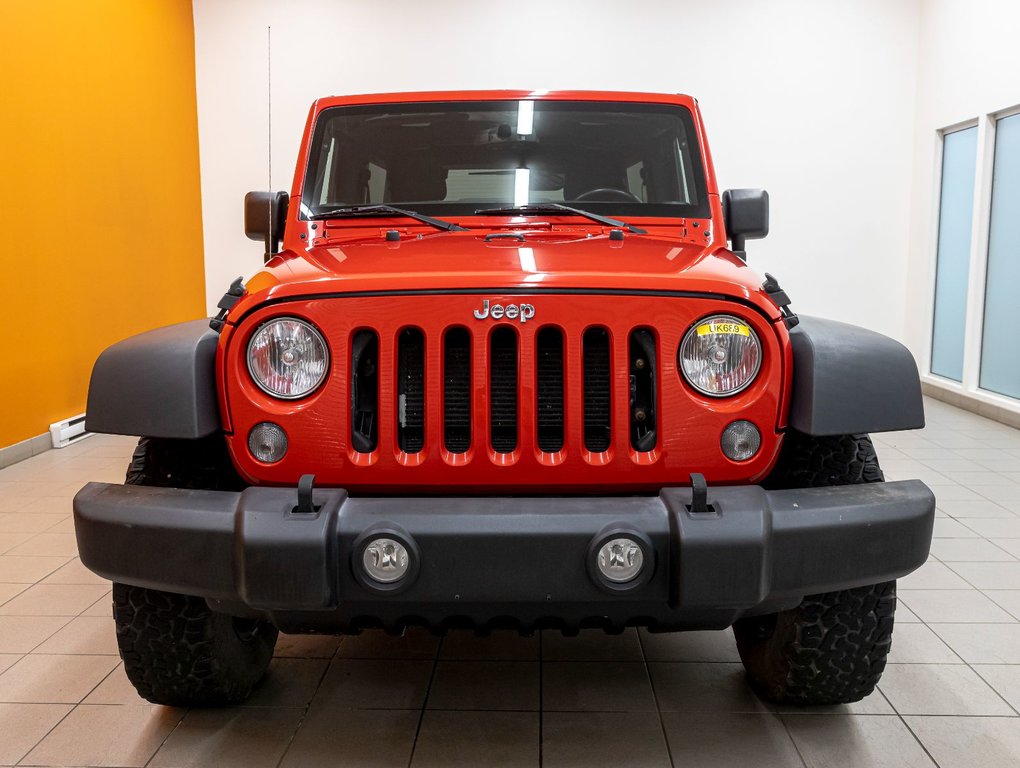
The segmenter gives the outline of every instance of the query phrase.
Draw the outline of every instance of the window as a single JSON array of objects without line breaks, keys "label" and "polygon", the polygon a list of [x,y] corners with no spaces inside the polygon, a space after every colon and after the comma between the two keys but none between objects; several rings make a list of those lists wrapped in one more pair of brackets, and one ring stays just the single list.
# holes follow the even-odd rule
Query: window
[{"label": "window", "polygon": [[311,143],[303,197],[312,212],[338,206],[368,203],[401,205],[437,215],[472,215],[478,208],[560,201],[609,215],[690,217],[709,215],[702,165],[692,115],[681,105],[547,100],[508,100],[387,104],[330,108],[318,118]]},{"label": "window", "polygon": [[1017,332],[1019,326],[1017,292],[1020,288],[1020,164],[1020,114],[998,120],[996,125],[984,314],[980,375],[979,382],[982,389],[1020,399],[1020,343]]},{"label": "window", "polygon": [[962,383],[973,206],[976,167],[978,127],[969,128],[945,134],[943,138],[942,176],[939,212],[935,299],[932,342],[931,373]]}]

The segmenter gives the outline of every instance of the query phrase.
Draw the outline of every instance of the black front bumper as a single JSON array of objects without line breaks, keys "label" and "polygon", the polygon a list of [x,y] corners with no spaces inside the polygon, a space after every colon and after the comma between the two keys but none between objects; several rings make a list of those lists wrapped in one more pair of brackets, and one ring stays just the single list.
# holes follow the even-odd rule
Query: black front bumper
[{"label": "black front bumper", "polygon": [[[205,598],[226,612],[267,615],[284,630],[346,631],[376,624],[395,629],[404,624],[498,626],[602,626],[611,629],[635,622],[662,629],[725,627],[741,616],[792,607],[807,595],[896,579],[919,567],[929,554],[935,499],[922,482],[910,481],[769,492],[755,486],[712,487],[707,498],[714,512],[691,512],[691,488],[666,488],[657,496],[599,497],[351,498],[341,489],[316,489],[317,514],[298,514],[294,489],[254,488],[235,493],[89,483],[74,498],[75,527],[82,562],[94,572],[115,581]],[[409,541],[418,561],[399,591],[379,592],[361,577],[355,551],[374,532],[387,532]],[[647,544],[650,577],[630,589],[614,591],[598,580],[592,544],[612,530],[632,535]]]}]

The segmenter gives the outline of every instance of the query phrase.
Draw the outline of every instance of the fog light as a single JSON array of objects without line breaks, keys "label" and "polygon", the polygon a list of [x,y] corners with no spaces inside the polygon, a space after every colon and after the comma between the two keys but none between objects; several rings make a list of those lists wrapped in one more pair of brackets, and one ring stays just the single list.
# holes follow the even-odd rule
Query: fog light
[{"label": "fog light", "polygon": [[388,584],[398,581],[407,574],[410,560],[408,551],[404,545],[392,538],[376,538],[369,542],[363,551],[362,560],[365,572],[370,578],[379,583]]},{"label": "fog light", "polygon": [[275,463],[282,459],[288,449],[288,443],[286,433],[279,425],[269,422],[263,422],[255,426],[249,434],[248,445],[251,454],[259,461],[263,463]]},{"label": "fog light", "polygon": [[729,424],[725,429],[721,438],[721,448],[724,454],[733,461],[745,461],[753,457],[758,451],[761,445],[761,436],[757,427],[749,421],[740,420]]},{"label": "fog light", "polygon": [[597,566],[602,575],[608,580],[615,583],[624,583],[634,580],[641,572],[644,561],[644,555],[641,546],[631,538],[613,538],[603,544],[597,553]]}]

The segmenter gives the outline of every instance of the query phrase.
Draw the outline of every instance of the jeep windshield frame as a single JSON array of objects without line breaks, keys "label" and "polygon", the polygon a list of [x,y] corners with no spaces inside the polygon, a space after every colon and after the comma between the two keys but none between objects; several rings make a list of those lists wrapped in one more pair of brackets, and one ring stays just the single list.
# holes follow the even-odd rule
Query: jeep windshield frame
[{"label": "jeep windshield frame", "polygon": [[320,218],[331,209],[377,205],[395,206],[438,217],[493,217],[485,210],[557,203],[612,217],[710,218],[704,163],[693,114],[683,105],[621,101],[503,99],[424,102],[405,102],[327,107],[317,117],[310,140],[302,190],[300,219]]}]

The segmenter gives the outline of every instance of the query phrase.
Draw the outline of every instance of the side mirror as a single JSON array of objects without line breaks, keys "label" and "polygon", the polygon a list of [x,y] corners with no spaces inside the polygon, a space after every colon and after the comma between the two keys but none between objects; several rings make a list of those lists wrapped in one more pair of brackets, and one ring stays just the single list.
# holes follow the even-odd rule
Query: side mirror
[{"label": "side mirror", "polygon": [[246,236],[251,239],[263,241],[265,245],[264,261],[268,261],[278,252],[283,237],[289,201],[289,195],[285,192],[252,191],[246,194],[244,200],[244,228]]},{"label": "side mirror", "polygon": [[733,189],[724,191],[722,198],[723,216],[727,235],[731,242],[731,248],[738,257],[746,259],[745,248],[745,239],[759,239],[767,236],[769,229],[769,197],[767,191],[760,189]]}]

